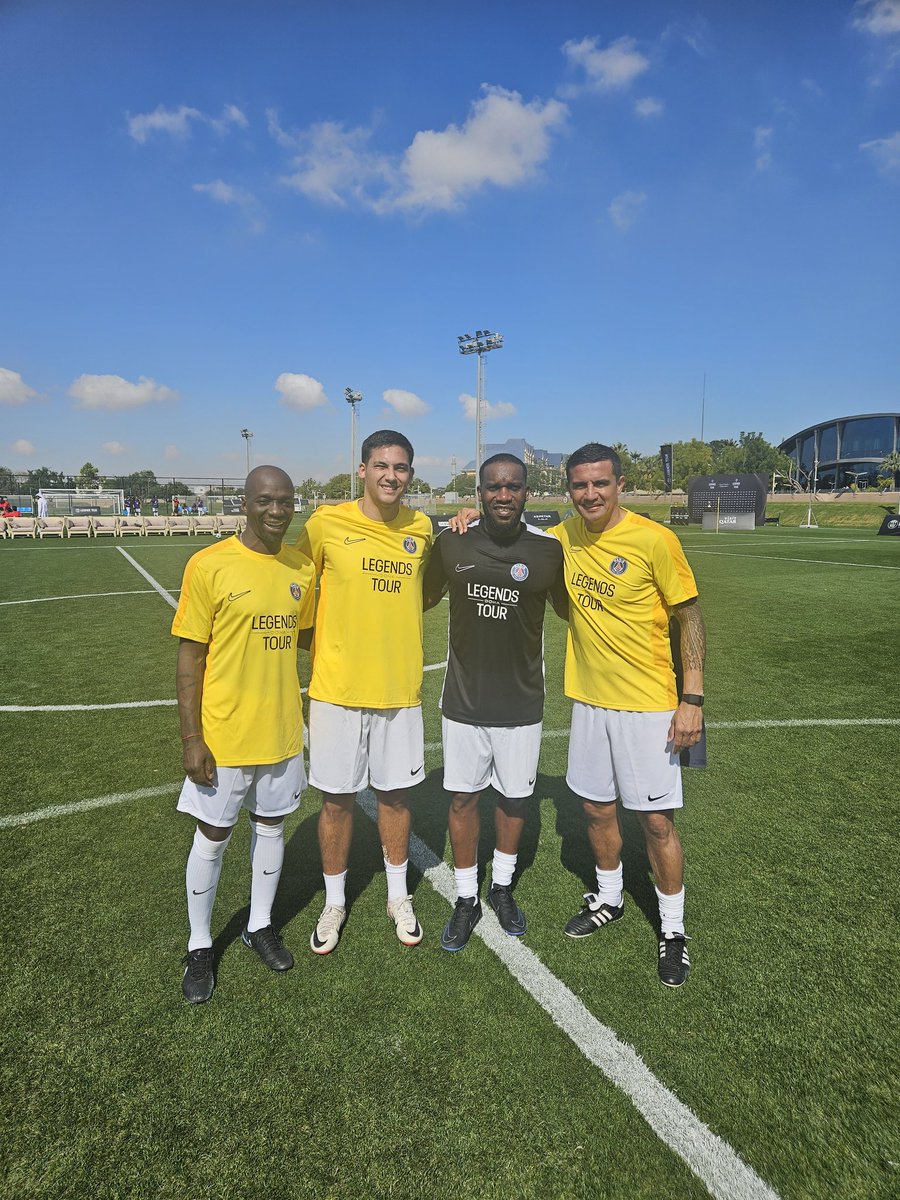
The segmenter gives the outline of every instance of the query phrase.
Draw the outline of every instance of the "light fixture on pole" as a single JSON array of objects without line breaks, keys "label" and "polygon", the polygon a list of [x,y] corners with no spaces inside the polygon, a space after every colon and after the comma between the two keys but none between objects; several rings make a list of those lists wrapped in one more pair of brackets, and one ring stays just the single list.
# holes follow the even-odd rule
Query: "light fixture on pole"
[{"label": "light fixture on pole", "polygon": [[481,433],[484,384],[484,373],[483,354],[503,346],[503,335],[486,330],[478,330],[474,335],[470,334],[458,335],[458,350],[463,355],[474,354],[478,355],[477,372],[475,421],[476,425],[475,446],[475,468],[476,486],[478,481],[482,459],[482,438]]},{"label": "light fixture on pole", "polygon": [[351,409],[350,438],[350,500],[356,499],[357,463],[356,451],[357,429],[357,416],[356,407],[363,399],[361,392],[355,391],[348,387],[345,391],[345,398]]},{"label": "light fixture on pole", "polygon": [[249,475],[251,468],[251,441],[254,435],[253,432],[246,428],[243,428],[240,432],[246,443],[247,465],[247,474]]}]

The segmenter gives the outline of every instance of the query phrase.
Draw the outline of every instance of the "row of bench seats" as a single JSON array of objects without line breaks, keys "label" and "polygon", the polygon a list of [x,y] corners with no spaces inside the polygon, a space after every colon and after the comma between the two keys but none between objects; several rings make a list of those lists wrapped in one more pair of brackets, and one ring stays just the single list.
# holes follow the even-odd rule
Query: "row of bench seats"
[{"label": "row of bench seats", "polygon": [[185,516],[133,517],[115,516],[17,517],[0,519],[0,538],[29,537],[46,537],[107,536],[120,537],[129,535],[144,536],[155,534],[166,536],[207,534],[216,536],[226,533],[240,533],[245,525],[245,517],[237,515],[208,515],[204,516]]}]

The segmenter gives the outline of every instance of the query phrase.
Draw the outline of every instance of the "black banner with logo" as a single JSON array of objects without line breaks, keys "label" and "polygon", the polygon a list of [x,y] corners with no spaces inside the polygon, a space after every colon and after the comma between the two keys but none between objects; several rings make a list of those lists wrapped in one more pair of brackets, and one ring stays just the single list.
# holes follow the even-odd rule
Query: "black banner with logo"
[{"label": "black banner with logo", "polygon": [[673,449],[672,444],[666,444],[660,446],[660,454],[664,477],[665,492],[670,493],[673,489]]},{"label": "black banner with logo", "polygon": [[900,536],[900,514],[892,514],[888,513],[884,518],[881,526],[878,531],[878,535],[889,535]]}]

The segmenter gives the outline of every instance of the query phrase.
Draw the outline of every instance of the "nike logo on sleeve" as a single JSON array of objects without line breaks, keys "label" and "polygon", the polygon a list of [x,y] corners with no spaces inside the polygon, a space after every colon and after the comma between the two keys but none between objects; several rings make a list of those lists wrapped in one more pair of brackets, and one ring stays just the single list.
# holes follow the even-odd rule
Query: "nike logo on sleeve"
[{"label": "nike logo on sleeve", "polygon": [[250,593],[251,589],[246,589],[245,591],[238,593],[229,593],[227,598],[228,602],[232,602]]},{"label": "nike logo on sleeve", "polygon": [[351,538],[349,536],[344,538],[344,544],[348,545],[352,544],[366,540],[364,536],[363,537]]}]

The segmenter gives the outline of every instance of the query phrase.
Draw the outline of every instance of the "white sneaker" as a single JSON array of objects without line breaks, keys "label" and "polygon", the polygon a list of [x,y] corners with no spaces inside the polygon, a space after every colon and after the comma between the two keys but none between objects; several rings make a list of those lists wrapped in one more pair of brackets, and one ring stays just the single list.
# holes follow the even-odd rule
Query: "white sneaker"
[{"label": "white sneaker", "polygon": [[342,927],[346,919],[346,908],[341,906],[326,905],[321,914],[310,938],[310,946],[312,951],[317,954],[324,955],[333,951],[338,943]]},{"label": "white sneaker", "polygon": [[411,896],[405,896],[387,904],[387,912],[395,924],[397,936],[401,943],[406,946],[414,946],[419,944],[423,937],[423,931],[414,913]]}]

